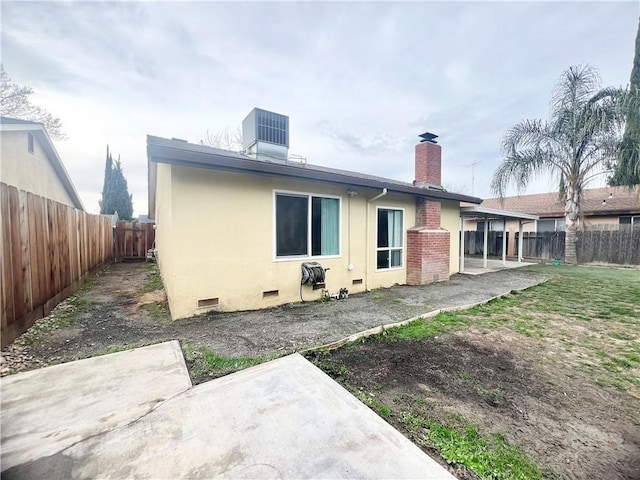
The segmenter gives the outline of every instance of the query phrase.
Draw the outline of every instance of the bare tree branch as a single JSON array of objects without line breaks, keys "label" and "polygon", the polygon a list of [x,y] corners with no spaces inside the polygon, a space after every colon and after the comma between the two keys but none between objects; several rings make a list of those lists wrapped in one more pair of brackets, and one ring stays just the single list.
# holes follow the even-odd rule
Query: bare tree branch
[{"label": "bare tree branch", "polygon": [[66,135],[62,132],[62,124],[60,119],[54,116],[42,108],[32,104],[28,97],[34,93],[32,88],[27,86],[23,86],[13,83],[1,63],[0,65],[0,115],[25,120],[43,123],[46,130],[51,137],[58,140],[66,139]]}]

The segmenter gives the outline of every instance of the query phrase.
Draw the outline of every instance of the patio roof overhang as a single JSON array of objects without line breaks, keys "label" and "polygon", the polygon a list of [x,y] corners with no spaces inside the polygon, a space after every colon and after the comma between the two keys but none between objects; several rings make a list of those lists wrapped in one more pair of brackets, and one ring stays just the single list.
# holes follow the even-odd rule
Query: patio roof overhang
[{"label": "patio roof overhang", "polygon": [[[460,229],[461,233],[460,250],[460,266],[459,271],[464,274],[465,268],[465,261],[464,254],[465,246],[464,223],[465,219],[475,219],[487,222],[491,220],[502,220],[502,264],[506,267],[506,253],[507,243],[506,220],[517,220],[518,224],[518,236],[522,239],[523,230],[523,224],[533,222],[540,218],[536,215],[528,214],[503,210],[488,208],[480,206],[462,206],[460,209]],[[486,222],[483,237],[483,268],[486,270],[488,266],[487,249],[488,251],[488,236],[489,228],[486,228]],[[522,241],[518,241],[518,263],[522,263]]]},{"label": "patio roof overhang", "polygon": [[466,219],[471,219],[475,218],[482,219],[506,219],[535,221],[539,219],[539,216],[535,215],[509,211],[489,208],[478,206],[465,206],[460,208],[460,216]]}]

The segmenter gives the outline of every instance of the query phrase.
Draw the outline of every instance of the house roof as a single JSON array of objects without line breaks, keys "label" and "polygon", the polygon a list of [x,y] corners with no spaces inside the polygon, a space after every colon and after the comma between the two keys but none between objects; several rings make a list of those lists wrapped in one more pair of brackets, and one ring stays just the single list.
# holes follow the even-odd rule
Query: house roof
[{"label": "house roof", "polygon": [[84,211],[84,207],[70,177],[63,164],[43,124],[42,123],[6,117],[2,116],[0,119],[0,131],[27,131],[32,133],[42,147],[50,163],[57,174],[63,186],[77,209]]},{"label": "house roof", "polygon": [[[599,216],[633,214],[640,213],[640,188],[629,189],[624,187],[608,187],[589,189],[584,190],[581,204],[582,216]],[[558,192],[505,197],[502,201],[498,198],[486,199],[481,203],[481,207],[513,211],[536,215],[540,217],[564,217],[564,204],[559,199]]]},{"label": "house roof", "polygon": [[410,183],[361,173],[297,162],[274,162],[256,159],[243,154],[211,147],[189,143],[183,140],[163,138],[147,135],[147,150],[149,162],[149,212],[152,217],[155,203],[155,189],[154,172],[151,167],[153,163],[162,163],[242,173],[276,176],[346,185],[354,187],[362,187],[378,189],[386,189],[391,192],[402,193],[438,200],[448,200],[480,204],[480,198],[452,193],[436,187],[418,187]]}]

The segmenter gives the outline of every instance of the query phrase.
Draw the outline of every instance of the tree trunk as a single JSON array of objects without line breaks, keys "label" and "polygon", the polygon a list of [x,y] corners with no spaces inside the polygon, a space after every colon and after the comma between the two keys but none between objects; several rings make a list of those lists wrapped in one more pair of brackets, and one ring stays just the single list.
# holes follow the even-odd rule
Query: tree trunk
[{"label": "tree trunk", "polygon": [[580,194],[578,189],[572,185],[568,185],[566,190],[565,211],[565,263],[572,264],[577,264],[577,257],[576,246],[578,223],[580,212]]}]

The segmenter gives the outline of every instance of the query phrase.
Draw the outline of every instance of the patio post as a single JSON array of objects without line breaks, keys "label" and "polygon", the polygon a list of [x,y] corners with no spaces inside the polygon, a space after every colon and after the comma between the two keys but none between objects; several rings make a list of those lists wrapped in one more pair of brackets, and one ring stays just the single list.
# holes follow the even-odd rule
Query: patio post
[{"label": "patio post", "polygon": [[520,263],[522,262],[523,242],[523,230],[522,219],[519,219],[519,226],[518,247],[518,262]]},{"label": "patio post", "polygon": [[484,217],[484,235],[483,256],[483,268],[487,270],[488,264],[487,256],[488,244],[488,238],[489,222],[488,217],[486,214]]},{"label": "patio post", "polygon": [[506,217],[503,217],[502,222],[503,229],[502,248],[502,262],[503,266],[506,266],[506,248],[507,242],[506,221]]},{"label": "patio post", "polygon": [[465,237],[464,232],[464,214],[461,213],[460,218],[460,233],[461,237],[460,242],[460,257],[459,268],[461,273],[464,272],[465,267],[464,262]]}]

